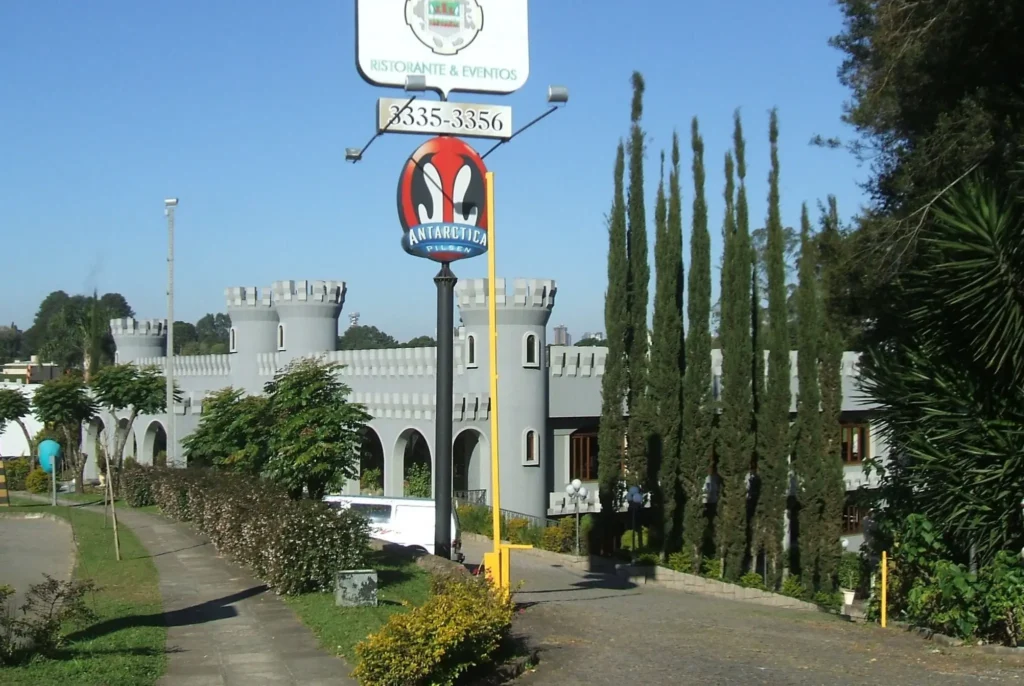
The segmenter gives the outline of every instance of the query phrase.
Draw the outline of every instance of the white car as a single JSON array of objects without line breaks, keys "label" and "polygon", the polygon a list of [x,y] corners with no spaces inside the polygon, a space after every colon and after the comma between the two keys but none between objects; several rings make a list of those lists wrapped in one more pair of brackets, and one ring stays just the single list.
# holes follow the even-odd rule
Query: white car
[{"label": "white car", "polygon": [[[434,499],[359,495],[326,495],[323,500],[332,508],[353,510],[363,514],[369,521],[372,538],[422,550],[429,554],[435,554],[434,536],[435,530],[435,503]],[[452,543],[452,559],[462,562],[465,558],[461,551],[461,528],[456,509],[453,504],[451,525]]]}]

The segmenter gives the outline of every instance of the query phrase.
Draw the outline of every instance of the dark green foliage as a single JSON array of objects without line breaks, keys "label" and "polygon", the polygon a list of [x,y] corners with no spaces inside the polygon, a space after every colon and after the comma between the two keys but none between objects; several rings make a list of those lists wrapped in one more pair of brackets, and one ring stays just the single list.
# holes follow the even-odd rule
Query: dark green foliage
[{"label": "dark green foliage", "polygon": [[639,72],[634,72],[632,77],[633,95],[631,107],[631,124],[629,148],[629,182],[627,198],[627,236],[628,258],[627,297],[627,380],[626,393],[628,413],[626,479],[629,484],[639,486],[646,491],[649,487],[647,458],[650,423],[648,403],[648,296],[650,276],[644,185],[644,171],[645,135],[640,122],[643,112],[644,79]]},{"label": "dark green foliage", "polygon": [[353,350],[397,348],[401,346],[396,339],[375,327],[366,325],[358,325],[347,328],[342,335],[338,337],[337,350]]},{"label": "dark green foliage", "polygon": [[843,338],[840,314],[828,307],[834,300],[828,298],[840,266],[835,264],[828,246],[839,244],[839,220],[835,196],[829,196],[828,209],[823,213],[818,241],[821,273],[820,280],[821,335],[819,352],[819,383],[821,395],[823,516],[821,524],[822,550],[820,558],[820,575],[822,579],[832,579],[840,559],[840,548],[827,543],[839,540],[842,534],[842,518],[846,495],[846,490],[841,450],[840,417],[842,406],[842,374]]},{"label": "dark green foliage", "polygon": [[605,296],[605,323],[608,351],[601,383],[602,401],[602,414],[599,427],[599,455],[598,472],[602,519],[605,525],[604,530],[609,531],[620,500],[619,483],[625,432],[624,410],[626,393],[626,331],[628,327],[627,291],[628,267],[625,192],[624,188],[625,156],[623,145],[620,141],[617,149],[614,173],[614,194],[609,220],[608,284]]},{"label": "dark green foliage", "polygon": [[768,330],[767,334],[768,364],[764,393],[758,408],[758,478],[759,490],[756,538],[764,555],[769,583],[773,588],[780,581],[783,566],[782,547],[785,534],[784,517],[789,485],[789,459],[791,451],[789,423],[791,403],[790,382],[790,355],[785,254],[785,237],[780,208],[777,111],[773,110],[770,117],[769,135],[771,150],[771,168],[769,182],[765,270],[767,274],[768,300]]},{"label": "dark green foliage", "polygon": [[132,507],[143,507],[155,505],[156,501],[152,489],[152,479],[149,472],[150,468],[131,463],[132,467],[127,465],[121,477],[121,486],[120,495],[127,504]]},{"label": "dark green foliage", "polygon": [[65,369],[83,370],[88,376],[106,364],[113,362],[114,354],[113,340],[108,328],[110,319],[135,315],[124,297],[117,293],[69,296],[65,291],[53,291],[41,302],[32,326],[22,337],[22,352],[28,354],[38,354],[46,360],[62,365]]},{"label": "dark green foliage", "polygon": [[[798,388],[797,415],[794,427],[794,469],[798,482],[797,506],[791,513],[791,522],[796,522],[797,538],[795,549],[791,544],[791,551],[798,554],[798,560],[791,560],[792,569],[799,572],[808,589],[815,590],[829,582],[823,575],[822,557],[829,553],[823,547],[823,519],[826,515],[825,504],[825,476],[822,457],[824,451],[818,375],[818,363],[821,335],[821,318],[818,286],[816,250],[806,206],[804,204],[801,219],[801,249],[797,297],[799,330],[798,339]],[[826,547],[838,547],[838,541],[834,539]]]},{"label": "dark green foliage", "polygon": [[203,410],[198,427],[181,442],[190,466],[210,466],[255,475],[261,474],[269,458],[269,447],[272,428],[270,418],[268,397],[264,396],[246,396],[242,391],[231,388],[225,388],[211,394],[203,400]]},{"label": "dark green foliage", "polygon": [[1024,298],[1024,206],[1018,186],[1002,192],[989,182],[973,180],[949,194],[928,233],[921,238],[919,268],[905,274],[892,306],[905,314],[903,338],[871,349],[862,369],[870,397],[881,405],[882,433],[890,447],[890,459],[882,472],[882,518],[896,525],[912,513],[924,514],[944,537],[953,563],[968,563],[973,544],[980,562],[991,561],[999,550],[1019,550],[1024,543],[1021,498],[1024,493]]},{"label": "dark green foliage", "polygon": [[[723,562],[724,579],[735,580],[742,575],[747,549],[747,486],[754,446],[752,434],[753,413],[752,402],[750,305],[751,293],[751,245],[746,228],[737,224],[733,157],[731,153],[726,155],[725,171],[726,175],[724,235],[725,244],[722,277],[722,372],[721,411],[716,439],[716,453],[719,484],[718,514],[715,525],[719,555]],[[736,140],[743,139],[738,117],[736,123]]]},{"label": "dark green foliage", "polygon": [[681,520],[679,506],[681,496],[680,465],[682,406],[682,387],[684,371],[683,338],[683,277],[679,136],[674,135],[667,205],[663,183],[659,184],[656,217],[657,232],[655,249],[656,283],[652,338],[650,387],[654,442],[657,447],[658,468],[657,481],[659,486],[655,493],[660,499],[662,519],[659,541],[663,552],[678,549]]},{"label": "dark green foliage", "polygon": [[711,263],[703,160],[704,146],[698,127],[698,120],[694,118],[691,125],[692,165],[694,184],[693,215],[690,242],[690,268],[688,279],[687,319],[689,324],[685,345],[687,360],[684,376],[684,391],[682,423],[682,448],[680,458],[680,470],[684,501],[683,536],[685,552],[692,558],[691,569],[700,569],[701,557],[708,529],[702,492],[712,465],[714,445],[714,399],[712,394],[711,339],[710,322],[711,300]]},{"label": "dark green foliage", "polygon": [[7,488],[12,491],[26,490],[26,477],[30,473],[32,466],[31,461],[27,458],[16,458],[14,459],[4,459],[4,466],[7,484]]},{"label": "dark green foliage", "polygon": [[138,468],[139,478],[149,477],[151,493],[162,513],[174,519],[189,522],[221,552],[243,565],[282,594],[333,591],[337,570],[362,568],[369,550],[369,528],[365,518],[349,510],[337,511],[321,501],[290,499],[286,491],[262,479],[220,471]]},{"label": "dark green foliage", "polygon": [[84,493],[83,473],[86,459],[81,450],[81,426],[95,416],[97,409],[96,403],[90,395],[84,382],[79,378],[71,376],[63,376],[47,382],[37,389],[32,400],[36,416],[46,425],[54,427],[60,437],[64,462],[71,470],[76,480],[76,492]]}]

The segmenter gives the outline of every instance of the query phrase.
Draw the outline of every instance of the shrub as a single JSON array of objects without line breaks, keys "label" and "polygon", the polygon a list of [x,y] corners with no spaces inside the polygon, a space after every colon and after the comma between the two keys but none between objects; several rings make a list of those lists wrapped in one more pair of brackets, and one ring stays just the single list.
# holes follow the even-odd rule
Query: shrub
[{"label": "shrub", "polygon": [[419,497],[428,498],[432,496],[431,468],[429,464],[417,463],[409,467],[406,471],[406,475],[404,487],[405,495],[409,497]]},{"label": "shrub", "polygon": [[661,560],[658,554],[653,552],[639,552],[632,563],[638,566],[657,566],[660,564]]},{"label": "shrub", "polygon": [[708,578],[719,579],[722,577],[722,564],[720,559],[714,558],[706,557],[701,560],[701,568],[700,575]]},{"label": "shrub", "polygon": [[335,511],[320,501],[290,499],[283,489],[260,479],[243,475],[193,469],[183,470],[151,468],[142,471],[149,475],[151,495],[164,514],[180,521],[186,521],[207,537],[218,550],[251,569],[254,574],[283,594],[333,590],[336,571],[362,567],[369,548],[369,527],[365,518],[350,510]]},{"label": "shrub", "polygon": [[383,471],[379,468],[369,468],[362,471],[360,477],[360,487],[361,491],[371,494],[383,494]]},{"label": "shrub", "polygon": [[130,507],[144,507],[156,504],[152,488],[149,468],[137,466],[129,468],[126,462],[126,467],[121,475],[120,492],[121,496]]},{"label": "shrub", "polygon": [[861,560],[858,554],[851,552],[847,552],[842,555],[838,569],[837,574],[840,587],[847,590],[855,590],[860,586],[861,580]]},{"label": "shrub", "polygon": [[357,645],[356,653],[360,661],[353,674],[363,686],[387,686],[425,684],[452,686],[460,677],[473,668],[491,662],[495,653],[509,635],[515,606],[510,596],[479,577],[455,579],[435,579],[430,597],[425,604],[406,613],[392,615],[382,629]]},{"label": "shrub", "polygon": [[764,591],[768,590],[761,575],[755,572],[748,572],[739,579],[738,584],[742,587],[755,589]]},{"label": "shrub", "polygon": [[29,458],[14,458],[16,459],[5,460],[4,463],[7,485],[8,490],[19,491],[26,490],[26,477],[30,473],[31,467]]},{"label": "shrub", "polygon": [[682,573],[692,574],[693,570],[693,561],[690,555],[680,552],[676,552],[669,555],[666,565],[670,569]]},{"label": "shrub", "polygon": [[31,470],[25,478],[25,488],[30,492],[36,494],[45,494],[51,492],[51,482],[50,475],[41,468],[36,468]]},{"label": "shrub", "polygon": [[592,514],[584,514],[580,520],[580,541],[581,553],[585,554],[589,554],[591,545],[591,541],[594,536],[598,526],[598,518]]},{"label": "shrub", "polygon": [[842,610],[843,604],[843,596],[841,592],[818,591],[814,596],[814,603],[827,610],[838,613]]},{"label": "shrub", "polygon": [[29,660],[35,655],[51,656],[65,641],[65,631],[79,627],[95,618],[85,601],[86,594],[94,590],[96,586],[90,581],[60,581],[44,574],[45,581],[31,586],[21,609],[22,617],[18,619],[8,607],[7,600],[15,591],[10,586],[0,585],[0,666],[13,664]]},{"label": "shrub", "polygon": [[[648,527],[642,527],[636,536],[636,540],[637,550],[643,550],[648,546],[649,531]],[[632,550],[634,539],[634,532],[631,530],[627,530],[622,535],[620,539],[620,548],[624,550]]]},{"label": "shrub", "polygon": [[808,591],[801,581],[800,577],[796,575],[790,575],[785,579],[779,592],[782,595],[801,600],[807,600],[808,596]]}]

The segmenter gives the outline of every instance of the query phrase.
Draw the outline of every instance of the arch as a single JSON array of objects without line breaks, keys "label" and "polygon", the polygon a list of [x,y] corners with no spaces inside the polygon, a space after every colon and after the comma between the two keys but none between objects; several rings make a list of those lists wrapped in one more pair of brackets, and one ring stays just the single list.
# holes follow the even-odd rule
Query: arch
[{"label": "arch", "polygon": [[528,333],[523,336],[522,363],[524,367],[529,367],[538,368],[540,364],[539,340],[536,334],[532,333]]},{"label": "arch", "polygon": [[475,334],[468,334],[466,346],[467,352],[467,362],[466,367],[475,368],[478,366],[477,360],[476,339]]},{"label": "arch", "polygon": [[163,424],[158,420],[153,420],[146,429],[143,441],[143,454],[140,456],[143,461],[155,466],[166,466],[167,435]]},{"label": "arch", "polygon": [[402,432],[396,442],[394,456],[401,456],[401,466],[403,478],[403,494],[421,497],[431,497],[433,492],[432,457],[429,445],[421,432],[414,428],[409,428]]},{"label": "arch", "polygon": [[472,501],[476,498],[481,500],[480,504],[484,504],[488,487],[485,479],[487,475],[488,445],[485,437],[480,431],[474,428],[466,428],[456,436],[453,446],[453,489],[459,497]]},{"label": "arch", "polygon": [[374,429],[367,426],[364,433],[360,453],[359,476],[360,495],[384,495],[385,467],[384,450],[380,437]]}]

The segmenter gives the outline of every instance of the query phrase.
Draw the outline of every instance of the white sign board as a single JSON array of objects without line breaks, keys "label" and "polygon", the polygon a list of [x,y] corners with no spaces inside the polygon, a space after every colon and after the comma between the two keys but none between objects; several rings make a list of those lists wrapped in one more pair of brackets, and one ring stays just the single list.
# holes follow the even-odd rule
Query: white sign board
[{"label": "white sign board", "polygon": [[512,135],[512,110],[510,106],[476,104],[416,99],[410,102],[408,98],[380,98],[378,102],[378,132],[408,133],[431,135],[448,135],[508,140]]},{"label": "white sign board", "polygon": [[506,94],[516,91],[526,83],[529,75],[529,56],[527,0],[356,0],[357,50],[357,67],[363,78],[374,86],[405,87],[407,76],[423,76],[429,89],[440,91],[444,96],[453,91]]}]

